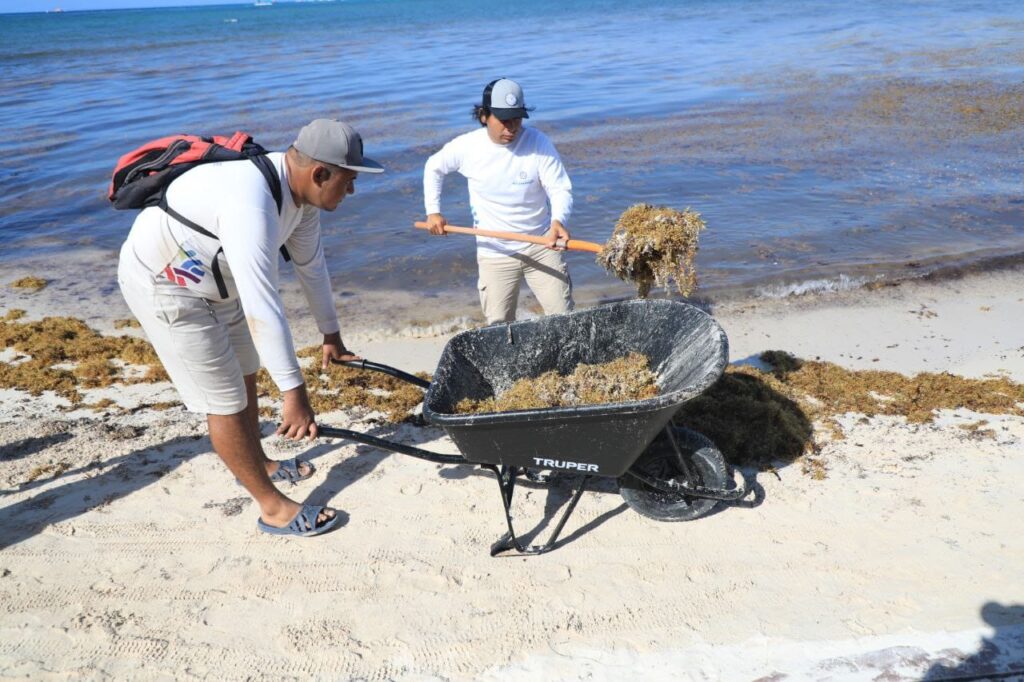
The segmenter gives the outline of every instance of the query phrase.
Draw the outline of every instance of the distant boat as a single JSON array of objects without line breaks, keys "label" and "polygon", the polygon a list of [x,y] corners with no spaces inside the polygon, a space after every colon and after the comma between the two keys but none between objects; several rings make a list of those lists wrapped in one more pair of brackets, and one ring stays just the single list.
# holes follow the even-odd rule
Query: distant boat
[{"label": "distant boat", "polygon": [[273,0],[257,0],[252,4],[256,7],[264,7],[274,5]]},{"label": "distant boat", "polygon": [[49,13],[62,13],[65,11],[60,7],[56,7],[52,9],[47,11]]}]

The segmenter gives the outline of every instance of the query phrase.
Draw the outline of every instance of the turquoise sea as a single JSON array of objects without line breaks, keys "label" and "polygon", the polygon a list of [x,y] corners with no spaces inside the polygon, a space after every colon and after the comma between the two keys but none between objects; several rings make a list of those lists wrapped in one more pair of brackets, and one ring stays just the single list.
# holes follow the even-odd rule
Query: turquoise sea
[{"label": "turquoise sea", "polygon": [[[329,2],[0,15],[0,264],[88,261],[93,277],[113,276],[112,256],[129,228],[133,214],[112,210],[104,198],[110,171],[118,156],[147,139],[175,132],[222,133],[246,129],[267,147],[284,149],[305,122],[320,115],[348,119],[363,133],[368,153],[389,168],[385,176],[359,178],[356,195],[324,220],[326,246],[336,284],[343,288],[424,292],[436,296],[474,284],[473,243],[469,237],[430,238],[410,225],[422,216],[421,169],[426,157],[454,135],[475,127],[468,114],[485,82],[504,75],[521,81],[534,114],[528,123],[547,132],[560,149],[575,186],[574,237],[603,242],[625,208],[640,201],[698,210],[708,223],[698,262],[703,296],[776,295],[971,268],[1001,267],[1024,260],[1024,205],[1019,161],[1024,140],[1024,4],[1015,0],[840,3],[826,0],[670,0],[479,3],[468,0],[346,0]],[[630,288],[606,275],[584,254],[569,255],[576,287],[597,297],[627,295]],[[456,224],[470,223],[464,182],[449,182],[445,214]]]}]

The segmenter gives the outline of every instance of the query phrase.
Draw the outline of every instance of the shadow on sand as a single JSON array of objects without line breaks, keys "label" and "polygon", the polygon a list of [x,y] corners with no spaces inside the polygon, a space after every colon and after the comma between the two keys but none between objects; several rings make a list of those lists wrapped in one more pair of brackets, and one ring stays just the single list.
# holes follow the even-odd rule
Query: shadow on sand
[{"label": "shadow on sand", "polygon": [[977,680],[1024,680],[1024,604],[1005,605],[995,602],[988,602],[981,608],[981,615],[985,623],[993,627],[995,631],[991,638],[982,638],[977,652],[964,658],[960,651],[950,652],[946,659],[932,665],[924,675],[922,679],[928,682],[943,682]]},{"label": "shadow on sand", "polygon": [[3,450],[0,454],[0,461],[11,461],[27,457],[35,453],[71,439],[74,435],[65,431],[51,435],[29,437],[4,446]]},{"label": "shadow on sand", "polygon": [[[789,464],[804,454],[813,437],[813,424],[797,403],[774,389],[755,375],[728,370],[716,383],[683,406],[676,415],[676,422],[701,433],[711,439],[718,447],[731,465],[739,467],[754,467],[760,470],[776,469]],[[748,358],[734,363],[756,365],[756,358]]]},{"label": "shadow on sand", "polygon": [[[58,479],[65,479],[79,473],[86,476],[49,489],[40,494],[3,508],[4,523],[0,527],[0,550],[19,543],[41,532],[46,526],[69,520],[96,508],[101,507],[151,485],[189,459],[211,450],[209,440],[203,436],[182,436],[157,445],[152,445],[106,460],[64,471]],[[5,493],[6,496],[51,483],[53,478],[24,484],[18,491]],[[103,471],[95,475],[88,475],[93,471]]]}]

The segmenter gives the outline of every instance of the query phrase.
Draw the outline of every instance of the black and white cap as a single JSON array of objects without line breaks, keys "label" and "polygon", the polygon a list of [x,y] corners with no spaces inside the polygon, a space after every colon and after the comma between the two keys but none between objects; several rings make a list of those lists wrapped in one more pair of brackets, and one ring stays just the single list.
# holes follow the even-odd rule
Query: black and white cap
[{"label": "black and white cap", "polygon": [[316,119],[301,129],[293,145],[299,151],[313,159],[358,172],[371,173],[381,173],[385,170],[380,164],[364,156],[361,136],[348,124],[340,121],[328,119]]},{"label": "black and white cap", "polygon": [[482,105],[500,120],[504,121],[516,118],[529,118],[529,111],[533,109],[526,106],[523,91],[519,84],[510,79],[503,78],[491,82],[484,89],[482,100]]}]

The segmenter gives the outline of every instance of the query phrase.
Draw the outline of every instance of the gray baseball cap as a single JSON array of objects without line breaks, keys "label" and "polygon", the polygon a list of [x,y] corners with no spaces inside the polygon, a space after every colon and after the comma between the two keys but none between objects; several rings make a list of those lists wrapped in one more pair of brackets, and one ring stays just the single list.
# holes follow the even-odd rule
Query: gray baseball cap
[{"label": "gray baseball cap", "polygon": [[516,118],[529,118],[528,111],[533,109],[526,106],[523,91],[519,84],[510,79],[503,78],[491,82],[484,89],[482,100],[482,105],[500,120],[504,121]]},{"label": "gray baseball cap", "polygon": [[350,125],[341,121],[328,119],[316,119],[301,129],[293,145],[299,151],[316,160],[359,172],[372,173],[381,173],[385,170],[379,163],[363,156],[363,145],[361,137]]}]

